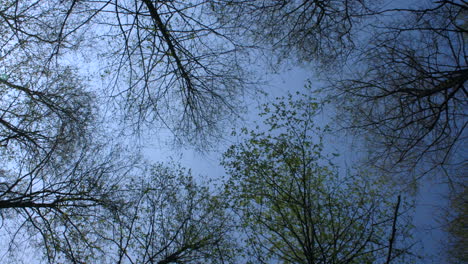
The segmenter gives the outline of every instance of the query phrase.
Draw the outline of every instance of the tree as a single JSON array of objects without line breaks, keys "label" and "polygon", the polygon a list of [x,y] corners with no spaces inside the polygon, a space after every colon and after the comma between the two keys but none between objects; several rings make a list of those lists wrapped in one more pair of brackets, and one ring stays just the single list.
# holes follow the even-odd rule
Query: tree
[{"label": "tree", "polygon": [[105,17],[104,23],[112,31],[105,37],[118,40],[115,45],[111,45],[110,56],[113,60],[109,67],[109,71],[118,73],[110,76],[112,81],[119,79],[128,84],[122,87],[112,86],[111,96],[122,95],[126,118],[132,121],[131,126],[136,129],[148,122],[159,121],[168,128],[181,140],[193,143],[205,139],[207,134],[216,134],[217,126],[227,115],[235,113],[234,100],[243,89],[244,81],[241,76],[245,75],[239,64],[237,54],[243,49],[241,45],[225,34],[225,25],[210,18],[206,10],[210,1],[126,1],[113,3],[112,14]]},{"label": "tree", "polygon": [[49,68],[56,64],[67,65],[70,57],[74,56],[73,64],[95,62],[90,68],[100,65],[99,74],[104,82],[100,86],[96,80],[93,87],[99,96],[105,94],[114,100],[106,100],[108,110],[118,105],[117,112],[123,122],[136,132],[141,132],[141,128],[149,124],[162,126],[171,130],[178,140],[194,144],[217,132],[218,126],[226,117],[236,112],[234,100],[244,88],[244,82],[241,76],[245,76],[238,62],[242,46],[224,34],[225,26],[211,18],[206,10],[210,1],[116,1],[19,1],[9,0],[3,2],[0,14],[2,22],[3,34],[0,45],[4,55],[3,60],[12,63],[7,67],[8,75],[26,60],[36,59],[43,72],[54,71]]},{"label": "tree", "polygon": [[0,92],[3,99],[0,104],[0,135],[1,153],[6,156],[14,154],[17,158],[23,155],[37,160],[46,158],[53,152],[60,152],[64,155],[72,149],[86,141],[88,133],[87,129],[93,119],[93,102],[91,98],[91,94],[84,91],[80,82],[73,73],[71,69],[56,70],[44,77],[38,76],[42,73],[32,72],[29,80],[23,80],[18,76],[10,75],[8,80],[0,79]]},{"label": "tree", "polygon": [[354,45],[355,29],[369,11],[365,1],[361,0],[335,1],[309,1],[305,0],[291,1],[278,0],[274,1],[254,0],[220,0],[213,3],[213,9],[220,20],[231,25],[236,34],[243,36],[244,41],[263,48],[272,49],[281,61],[292,58],[300,62],[317,61],[323,62],[323,67],[327,64],[335,64],[340,59],[345,57]]},{"label": "tree", "polygon": [[466,139],[466,116],[467,92],[465,84],[467,79],[466,18],[467,6],[466,1],[437,1],[433,3],[416,3],[422,6],[416,8],[398,7],[411,4],[401,3],[395,8],[388,8],[386,4],[380,5],[376,2],[360,1],[264,1],[226,0],[219,2],[215,9],[220,19],[229,23],[248,41],[273,50],[280,62],[293,59],[301,63],[313,63],[326,87],[319,90],[329,103],[337,107],[337,119],[341,128],[366,136],[370,154],[369,163],[394,175],[398,172],[411,172],[418,177],[436,168],[444,170],[461,170],[466,161],[456,156],[464,156],[461,149]]},{"label": "tree", "polygon": [[[222,35],[222,25],[214,24],[202,16],[205,2],[99,1],[7,1],[0,1],[0,59],[2,63],[0,81],[0,159],[1,172],[0,209],[3,227],[1,231],[10,234],[8,252],[20,247],[18,240],[21,234],[36,242],[38,246],[43,248],[48,262],[66,261],[75,263],[84,262],[93,255],[102,256],[105,251],[98,246],[101,241],[93,228],[105,218],[122,207],[122,201],[109,198],[120,189],[119,183],[125,175],[132,157],[120,158],[115,149],[102,147],[110,143],[100,137],[102,131],[99,121],[111,106],[103,88],[89,76],[83,76],[81,70],[74,65],[99,55],[109,74],[101,76],[108,81],[108,95],[123,106],[123,120],[129,121],[136,131],[140,131],[140,125],[146,122],[160,122],[181,138],[186,137],[192,143],[207,133],[213,133],[225,114],[234,112],[231,102],[242,82],[238,75],[240,71],[234,58],[239,47]],[[95,42],[99,39],[100,43],[108,41],[106,48]],[[71,60],[84,55],[84,59]]]},{"label": "tree", "polygon": [[[121,240],[134,241],[133,232],[124,222],[108,222],[106,217],[115,216],[136,223],[139,211],[129,216],[119,209],[126,204],[115,196],[128,164],[106,149],[94,134],[100,134],[98,121],[109,109],[136,133],[147,125],[168,128],[180,142],[199,143],[219,132],[219,125],[231,114],[236,112],[236,98],[245,89],[244,68],[240,66],[239,56],[248,46],[265,45],[276,50],[282,59],[292,55],[301,62],[319,61],[324,70],[330,65],[339,65],[343,60],[358,65],[338,79],[333,76],[328,95],[345,113],[346,128],[365,133],[375,142],[371,162],[381,168],[394,172],[396,168],[432,170],[424,163],[428,161],[436,167],[452,166],[452,159],[466,139],[466,93],[465,1],[440,1],[426,8],[381,10],[369,8],[365,1],[214,1],[208,0],[186,1],[72,0],[32,1],[0,0],[0,60],[2,64],[0,79],[0,211],[2,219],[12,226],[12,241],[17,241],[16,234],[38,230],[49,261],[85,262],[93,256],[105,258],[104,250],[97,245],[113,240],[95,226],[114,226],[132,232],[117,237],[118,260],[137,261],[153,255],[163,263],[176,258],[215,259],[203,251],[217,243],[207,234],[195,245],[174,235],[166,248],[151,248],[157,253],[150,255],[130,245],[122,247]],[[309,163],[318,172],[312,183],[319,193],[327,193],[333,202],[369,195],[367,187],[343,194],[334,190],[350,190],[361,178],[339,177],[334,166],[321,164],[323,160]],[[369,219],[380,213],[381,203],[369,204],[363,199],[369,214],[350,204],[345,208],[327,203],[330,218],[343,211]],[[275,158],[289,148],[286,136],[274,135],[283,141],[278,145],[264,141],[261,146]],[[382,18],[384,28],[372,28],[371,18],[377,20],[389,14],[405,16],[405,24]],[[74,65],[87,61],[99,68],[100,85],[96,74],[86,75]],[[149,199],[147,194],[118,191],[121,196],[130,199],[133,206],[140,206],[139,201]],[[163,223],[162,217],[148,212],[152,223],[149,230],[143,230],[140,234],[150,234]],[[344,217],[352,230],[368,230],[365,223],[352,217]],[[168,230],[169,234],[190,234],[191,228],[180,223]],[[356,259],[378,257],[353,248],[348,255]],[[371,30],[369,35],[356,35],[356,27],[361,23]],[[311,207],[315,192],[300,194],[308,199],[302,206]],[[382,242],[377,253],[393,247]],[[335,226],[335,222],[324,217],[324,226]],[[364,248],[377,242],[364,240]],[[129,247],[136,255],[124,255]],[[197,220],[192,225],[210,226]],[[311,176],[307,173],[302,176],[306,183]],[[334,258],[345,258],[334,253],[327,251]],[[312,149],[321,151],[321,142]],[[338,186],[344,178],[351,182]],[[291,162],[298,160],[292,151]],[[234,37],[240,31],[243,38]],[[149,249],[155,244],[144,244]]]},{"label": "tree", "polygon": [[93,259],[102,263],[156,263],[160,264],[171,263],[233,263],[236,256],[236,245],[232,237],[232,220],[227,213],[223,197],[210,194],[209,188],[196,183],[189,171],[175,164],[154,164],[142,170],[140,175],[134,175],[121,190],[118,195],[124,202],[124,206],[109,217],[101,227],[96,229],[98,237],[103,241],[104,259]]},{"label": "tree", "polygon": [[[45,51],[57,44],[49,27],[41,23],[42,19],[52,19],[49,12],[37,13],[42,10],[32,3],[16,3],[8,1],[2,3],[0,16],[4,23],[0,26],[2,71],[0,82],[0,211],[2,241],[5,251],[14,259],[24,237],[30,239],[30,246],[39,241],[49,262],[54,262],[59,240],[66,241],[73,236],[83,238],[82,234],[83,228],[77,224],[79,218],[95,214],[95,208],[109,203],[104,197],[110,192],[109,179],[117,176],[114,155],[108,154],[98,138],[99,130],[95,123],[97,111],[93,94],[89,92],[83,80],[79,77],[75,68],[54,63]],[[34,28],[38,32],[29,32]],[[91,137],[91,131],[96,136]]]},{"label": "tree", "polygon": [[[21,2],[17,5],[15,21],[8,12],[16,7],[11,3],[5,3],[0,13],[1,18],[5,21],[0,27],[2,46],[2,75],[0,81],[0,211],[2,242],[2,256],[8,256],[1,261],[13,261],[21,256],[18,252],[26,247],[37,247],[44,252],[44,256],[50,264],[59,260],[61,251],[70,247],[74,240],[81,240],[92,251],[94,242],[85,235],[86,219],[99,218],[99,210],[112,210],[115,206],[107,197],[114,191],[115,183],[124,172],[125,162],[117,157],[112,148],[104,146],[114,144],[99,137],[102,128],[96,122],[99,118],[94,94],[90,92],[84,81],[74,67],[64,66],[54,62],[45,51],[58,45],[49,28],[39,21],[43,19],[51,19],[51,14],[37,12],[42,10],[32,3]],[[66,257],[72,261],[79,257],[73,254]],[[37,28],[38,32],[30,32],[23,30],[22,26],[29,30]],[[33,18],[31,14],[37,14],[38,20]]]},{"label": "tree", "polygon": [[[19,194],[18,188],[3,192],[1,202],[2,232],[11,235],[7,250],[8,258],[3,257],[2,261],[12,261],[20,259],[21,255],[16,253],[22,248],[27,247],[37,248],[41,254],[36,254],[36,261],[43,259],[47,263],[160,263],[234,263],[239,252],[234,238],[232,218],[226,209],[227,204],[222,196],[213,195],[208,188],[196,183],[190,172],[174,164],[143,165],[142,169],[132,165],[124,170],[115,164],[116,157],[110,157],[107,164],[102,162],[94,164],[89,152],[81,157],[81,162],[68,170],[57,171],[68,178],[51,177],[50,181],[43,181],[43,188],[34,192]],[[10,186],[3,184],[2,191]],[[29,241],[24,246],[23,238]]]},{"label": "tree", "polygon": [[467,98],[466,81],[468,77],[466,38],[467,30],[464,18],[468,9],[463,1],[440,1],[425,8],[413,9],[395,9],[379,11],[379,15],[390,15],[396,19],[381,18],[376,28],[367,45],[359,50],[360,54],[351,62],[355,66],[350,68],[349,72],[332,81],[327,89],[329,100],[338,106],[343,127],[368,136],[371,156],[369,162],[389,172],[413,171],[419,177],[436,168],[448,169],[448,174],[460,174],[455,170],[463,170],[464,163],[462,146],[466,139],[466,112]]},{"label": "tree", "polygon": [[408,227],[402,220],[402,211],[394,210],[393,200],[394,194],[377,179],[369,177],[363,172],[356,174],[349,172],[342,175],[329,157],[323,154],[322,130],[312,122],[318,106],[309,96],[304,95],[295,101],[291,95],[287,100],[280,98],[271,105],[264,105],[263,111],[260,115],[264,121],[264,126],[250,131],[243,129],[244,139],[238,144],[231,146],[224,156],[223,163],[230,177],[226,184],[226,193],[232,200],[232,209],[239,214],[242,229],[246,234],[247,249],[255,263],[373,263],[384,262],[388,255],[390,260],[399,259],[408,253],[405,240]]},{"label": "tree", "polygon": [[117,210],[120,206],[120,201],[111,199],[119,189],[117,184],[124,178],[126,170],[125,161],[118,158],[113,150],[106,152],[104,146],[93,145],[67,154],[66,162],[55,155],[51,155],[50,160],[39,164],[29,162],[16,163],[14,167],[0,171],[1,178],[0,189],[0,209],[2,244],[4,251],[2,255],[2,261],[12,261],[21,259],[21,254],[16,254],[23,248],[36,248],[38,253],[34,257],[39,258],[44,257],[47,263],[56,263],[65,259],[72,263],[79,263],[83,256],[99,252],[95,238],[89,235],[89,226],[94,221],[102,220],[105,216],[104,212]]},{"label": "tree", "polygon": [[449,202],[450,200],[450,207],[446,208],[446,218],[441,221],[446,224],[445,229],[449,235],[447,242],[446,249],[448,253],[447,260],[450,263],[462,263],[468,261],[468,255],[464,249],[468,239],[468,235],[466,231],[467,221],[468,205],[466,184],[463,182],[457,184],[457,190],[450,193]]},{"label": "tree", "polygon": [[[2,57],[5,73],[0,80],[0,214],[2,225],[3,245],[8,253],[14,252],[22,235],[37,233],[33,238],[42,239],[46,255],[53,259],[55,239],[51,234],[58,222],[73,229],[75,219],[98,204],[106,191],[103,182],[108,176],[109,165],[101,146],[95,144],[95,139],[90,138],[90,130],[95,128],[93,123],[95,108],[91,93],[85,91],[84,84],[72,68],[55,66],[44,67],[45,58],[37,59],[36,54],[28,53],[39,46],[31,47],[27,44],[29,40],[20,39],[18,46],[8,42],[2,43],[4,50],[8,47],[8,55]],[[0,30],[2,37],[7,37],[10,30],[1,25]],[[11,55],[18,55],[16,63],[6,58]],[[97,160],[93,155],[102,156],[103,160]],[[61,237],[62,232],[53,233]]]}]

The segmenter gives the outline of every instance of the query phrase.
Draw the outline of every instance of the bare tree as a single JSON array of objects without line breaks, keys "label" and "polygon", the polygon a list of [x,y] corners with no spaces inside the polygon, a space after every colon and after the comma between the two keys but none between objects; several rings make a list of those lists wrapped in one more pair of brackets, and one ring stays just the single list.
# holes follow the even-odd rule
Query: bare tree
[{"label": "bare tree", "polygon": [[25,60],[38,60],[46,73],[55,64],[65,65],[67,57],[81,58],[76,62],[100,60],[93,65],[100,64],[104,85],[98,86],[97,80],[93,84],[93,89],[101,97],[105,92],[114,99],[106,102],[119,104],[118,112],[125,124],[138,133],[147,125],[153,125],[170,129],[179,141],[193,143],[207,138],[211,134],[216,134],[219,124],[230,115],[236,113],[236,98],[242,94],[245,74],[239,63],[238,55],[243,47],[225,34],[225,25],[212,18],[207,11],[209,1],[115,1],[8,1],[0,11],[0,19],[4,22],[2,46],[5,61],[12,62],[7,71],[14,72],[14,65],[19,65]]},{"label": "bare tree", "polygon": [[329,89],[329,100],[337,104],[345,127],[371,137],[371,162],[381,168],[392,171],[416,171],[420,169],[426,172],[443,167],[456,168],[466,163],[465,159],[457,157],[462,146],[466,140],[466,117],[467,98],[466,81],[468,77],[466,37],[467,29],[463,19],[468,9],[465,2],[440,1],[426,8],[385,10],[378,13],[384,15],[392,15],[396,20],[383,19],[372,35],[369,45],[362,49],[349,72],[339,79],[332,80]]},{"label": "bare tree", "polygon": [[336,0],[318,1],[295,0],[291,1],[277,0],[273,1],[255,0],[222,0],[213,2],[213,9],[221,21],[232,25],[233,31],[242,36],[244,41],[263,48],[272,49],[278,57],[278,61],[293,58],[300,62],[318,61],[323,62],[322,66],[333,65],[347,56],[354,46],[356,31],[361,21],[369,12],[366,1],[360,0],[334,1]]},{"label": "bare tree", "polygon": [[123,86],[119,81],[116,86],[112,86],[112,96],[121,96],[126,118],[130,120],[133,127],[137,129],[147,122],[159,121],[173,132],[179,139],[193,143],[211,133],[215,133],[219,122],[230,114],[235,113],[234,100],[241,92],[244,85],[243,74],[236,57],[242,47],[224,34],[224,25],[211,19],[206,10],[209,1],[116,1],[113,5],[113,14],[106,17],[103,23],[107,23],[111,30],[108,36],[118,41],[112,47],[109,54],[114,60],[108,71],[118,72],[110,76],[112,80],[121,81],[128,85]]}]

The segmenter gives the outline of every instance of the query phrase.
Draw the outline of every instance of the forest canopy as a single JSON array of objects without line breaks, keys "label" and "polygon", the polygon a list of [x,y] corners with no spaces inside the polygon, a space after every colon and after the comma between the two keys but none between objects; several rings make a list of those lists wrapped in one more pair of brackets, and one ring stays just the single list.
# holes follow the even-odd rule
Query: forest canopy
[{"label": "forest canopy", "polygon": [[[468,4],[465,0],[420,1],[396,4],[390,1],[339,0],[195,0],[191,1],[117,0],[96,1],[92,0],[0,0],[0,211],[1,261],[23,261],[23,248],[38,248],[40,253],[35,261],[49,263],[201,263],[236,263],[240,261],[302,263],[382,263],[399,262],[414,257],[410,241],[411,225],[405,219],[410,217],[412,197],[401,197],[399,190],[421,185],[430,176],[448,184],[451,209],[446,225],[450,235],[450,254],[454,262],[467,259],[462,250],[467,238],[462,225],[465,220],[466,188],[467,89],[468,69],[467,64]],[[278,72],[297,63],[308,68],[311,76],[318,76],[317,89],[305,88],[305,94],[282,98],[265,105],[257,119],[266,122],[258,128],[247,127],[234,136],[241,141],[218,151],[225,152],[222,164],[228,175],[224,183],[220,174],[217,182],[204,182],[180,165],[149,162],[142,158],[143,135],[153,133],[161,137],[167,131],[176,145],[207,152],[229,137],[229,130],[249,108],[252,97],[262,101],[269,88],[261,85],[259,67]],[[363,161],[346,172],[326,149],[325,134],[343,132],[362,141]],[[316,126],[314,119],[319,109],[333,109],[325,113],[332,118],[328,126]]]}]

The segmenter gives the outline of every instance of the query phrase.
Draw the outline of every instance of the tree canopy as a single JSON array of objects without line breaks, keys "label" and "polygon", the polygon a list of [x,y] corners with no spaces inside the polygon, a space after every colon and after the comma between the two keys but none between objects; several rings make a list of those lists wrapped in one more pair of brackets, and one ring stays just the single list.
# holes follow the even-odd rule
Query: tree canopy
[{"label": "tree canopy", "polygon": [[466,37],[467,31],[465,18],[467,10],[466,4],[449,1],[442,1],[425,7],[414,9],[398,9],[382,10],[378,14],[394,16],[394,19],[379,18],[379,24],[372,33],[368,45],[359,49],[360,54],[352,62],[361,66],[351,68],[349,72],[341,78],[332,80],[329,89],[329,99],[336,103],[341,116],[340,120],[345,127],[371,137],[370,146],[372,150],[370,161],[379,167],[391,172],[408,171],[416,172],[416,177],[420,177],[422,172],[428,172],[434,169],[450,170],[444,175],[460,174],[466,161],[462,148],[466,138],[466,119],[467,97],[466,82],[468,77]]},{"label": "tree canopy", "polygon": [[[400,217],[407,208],[390,184],[417,183],[429,172],[449,182],[453,212],[448,229],[452,234],[453,259],[464,260],[460,247],[467,238],[463,228],[466,199],[465,190],[467,103],[467,1],[447,0],[409,4],[361,0],[195,0],[191,1],[119,0],[98,1],[94,0],[0,0],[0,230],[9,260],[14,261],[23,241],[42,250],[45,262],[89,263],[93,261],[136,263],[232,263],[246,259],[263,262],[279,260],[292,263],[361,263],[401,261],[400,257],[408,255],[407,244],[398,239],[406,237],[408,227]],[[288,62],[312,66],[325,85],[314,91],[323,103],[333,105],[334,124],[322,130],[312,122],[320,103],[306,96],[299,100],[287,99],[265,106],[261,117],[266,123],[255,129],[246,128],[242,132],[244,141],[231,147],[225,154],[223,164],[230,175],[224,196],[194,179],[190,172],[175,165],[149,164],[139,158],[139,146],[131,136],[168,130],[177,143],[205,150],[225,134],[225,130],[246,106],[241,97],[257,87],[252,65],[262,60],[260,54],[266,54],[275,71]],[[367,163],[345,172],[326,153],[322,133],[331,129],[346,129],[365,142]],[[383,182],[382,172],[399,181]],[[245,231],[246,241],[237,242],[237,235]]]},{"label": "tree canopy", "polygon": [[[399,214],[394,212],[394,191],[383,191],[389,187],[379,182],[378,177],[373,177],[362,172],[358,176],[351,171],[341,174],[330,158],[325,155],[321,129],[312,122],[318,106],[308,95],[295,100],[291,97],[279,99],[274,103],[265,105],[261,114],[264,123],[263,127],[251,130],[243,129],[244,139],[239,143],[230,147],[224,155],[223,163],[230,177],[226,184],[227,194],[232,200],[232,209],[239,214],[241,229],[245,232],[247,247],[254,263],[384,263],[388,252],[388,260],[402,261],[401,257],[408,254],[407,242],[403,242],[406,238],[408,227]],[[394,245],[395,234],[391,232],[393,224],[397,223],[398,231]]]}]

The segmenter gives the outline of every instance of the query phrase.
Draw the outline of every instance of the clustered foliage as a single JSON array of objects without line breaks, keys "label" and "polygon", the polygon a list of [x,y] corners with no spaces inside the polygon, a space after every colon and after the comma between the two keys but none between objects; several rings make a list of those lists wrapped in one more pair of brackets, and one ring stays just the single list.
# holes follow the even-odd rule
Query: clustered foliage
[{"label": "clustered foliage", "polygon": [[121,147],[120,136],[158,129],[168,129],[178,143],[207,148],[209,143],[223,134],[223,126],[243,109],[240,99],[249,82],[249,55],[263,52],[279,64],[290,61],[315,65],[326,84],[321,96],[336,106],[338,126],[368,137],[369,164],[392,175],[410,174],[412,180],[432,171],[443,171],[457,192],[453,201],[454,213],[449,230],[454,234],[452,254],[455,260],[466,258],[461,253],[466,236],[463,228],[466,199],[463,175],[466,161],[462,147],[466,142],[467,77],[467,3],[463,0],[445,0],[407,8],[385,8],[366,0],[270,0],[195,0],[191,1],[117,0],[100,1],[90,0],[0,0],[0,235],[5,254],[0,261],[21,261],[21,250],[29,246],[43,250],[37,260],[52,263],[235,263],[239,261],[301,263],[365,263],[402,261],[408,253],[408,225],[401,219],[407,207],[387,184],[364,170],[342,171],[326,153],[322,136],[324,131],[312,122],[319,105],[308,96],[283,99],[265,107],[261,116],[265,121],[261,128],[242,130],[241,142],[225,152],[223,164],[230,175],[221,193],[195,181],[190,172],[173,164],[147,164],[136,158],[133,151]]},{"label": "clustered foliage", "polygon": [[[223,163],[230,177],[226,185],[228,196],[232,197],[232,208],[239,216],[247,247],[247,253],[254,263],[383,263],[388,255],[391,260],[399,258],[406,250],[401,242],[394,252],[389,252],[393,212],[392,191],[385,192],[385,186],[374,177],[369,177],[362,172],[356,176],[353,171],[342,175],[331,159],[324,154],[322,138],[323,131],[312,122],[318,106],[311,97],[303,95],[298,100],[290,96],[287,100],[283,98],[270,105],[265,105],[261,115],[264,120],[263,127],[252,130],[243,129],[241,135],[243,139],[241,143],[233,146],[225,153]],[[405,225],[398,226],[400,236],[408,231]]]}]

